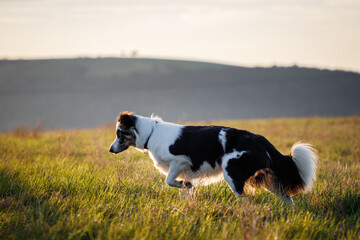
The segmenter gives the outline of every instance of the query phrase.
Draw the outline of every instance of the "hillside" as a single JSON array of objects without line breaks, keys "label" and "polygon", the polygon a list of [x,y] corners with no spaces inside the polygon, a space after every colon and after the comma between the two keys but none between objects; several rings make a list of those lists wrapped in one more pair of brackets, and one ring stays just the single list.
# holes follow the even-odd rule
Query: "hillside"
[{"label": "hillside", "polygon": [[101,59],[75,59],[0,61],[0,131],[8,131],[22,125],[32,126],[39,122],[42,128],[86,128],[112,122],[120,110],[130,110],[145,115],[154,113],[170,121],[187,121],[284,117],[319,116],[344,116],[360,114],[360,74],[351,72],[322,70],[296,67],[249,68],[199,62],[151,59],[136,59],[105,58]]}]

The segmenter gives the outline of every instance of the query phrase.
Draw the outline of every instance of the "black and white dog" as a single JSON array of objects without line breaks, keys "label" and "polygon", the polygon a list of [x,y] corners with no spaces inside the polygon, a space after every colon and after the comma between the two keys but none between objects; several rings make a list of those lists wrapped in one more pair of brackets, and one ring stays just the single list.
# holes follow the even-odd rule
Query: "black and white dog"
[{"label": "black and white dog", "polygon": [[131,146],[142,149],[148,149],[151,158],[156,168],[166,175],[166,183],[172,187],[183,188],[190,188],[197,185],[204,185],[218,181],[224,178],[236,196],[240,198],[244,193],[244,186],[263,187],[287,202],[293,202],[291,196],[309,191],[316,177],[316,170],[317,156],[314,149],[308,144],[302,143],[294,143],[289,156],[283,156],[265,137],[243,130],[218,126],[186,126],[165,122],[157,117],[142,117],[129,112],[123,112],[119,115],[116,127],[116,138],[108,151],[116,154],[126,150]]}]

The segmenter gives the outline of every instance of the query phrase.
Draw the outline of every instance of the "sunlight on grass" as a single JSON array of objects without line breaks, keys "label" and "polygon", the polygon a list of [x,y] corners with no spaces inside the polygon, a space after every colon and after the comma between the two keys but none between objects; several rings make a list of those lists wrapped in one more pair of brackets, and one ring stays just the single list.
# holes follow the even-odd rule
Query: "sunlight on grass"
[{"label": "sunlight on grass", "polygon": [[264,135],[284,154],[288,154],[293,143],[300,140],[313,144],[319,151],[320,156],[318,177],[312,192],[294,198],[295,206],[288,206],[268,192],[258,191],[249,197],[251,203],[242,203],[238,201],[224,182],[196,189],[194,196],[179,200],[179,191],[166,185],[163,176],[154,167],[148,156],[133,149],[117,156],[108,153],[108,148],[114,137],[114,127],[105,127],[89,130],[50,131],[44,133],[33,128],[34,133],[19,130],[8,134],[0,134],[0,239],[14,238],[19,239],[109,239],[262,239],[358,239],[360,235],[360,118],[355,117],[347,118],[329,118],[279,119],[243,121],[229,121],[196,123],[228,126],[245,129]]}]

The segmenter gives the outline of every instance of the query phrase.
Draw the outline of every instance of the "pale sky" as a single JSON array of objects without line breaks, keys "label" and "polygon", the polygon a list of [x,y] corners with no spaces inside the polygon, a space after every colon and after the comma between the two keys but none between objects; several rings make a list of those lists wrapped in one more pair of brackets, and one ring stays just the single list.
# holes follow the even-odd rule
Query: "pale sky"
[{"label": "pale sky", "polygon": [[17,0],[0,0],[0,58],[16,59],[90,56],[119,56],[123,52],[129,55],[132,50],[137,49],[140,57],[173,58],[216,62],[247,66],[268,66],[275,65],[286,66],[295,64],[303,66],[360,71],[360,0],[195,0]]}]

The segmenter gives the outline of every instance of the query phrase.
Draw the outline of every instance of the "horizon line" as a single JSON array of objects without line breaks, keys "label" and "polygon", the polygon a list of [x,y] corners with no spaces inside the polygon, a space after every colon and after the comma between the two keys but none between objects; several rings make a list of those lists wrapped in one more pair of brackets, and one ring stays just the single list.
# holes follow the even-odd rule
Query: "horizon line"
[{"label": "horizon line", "polygon": [[264,64],[258,63],[252,64],[236,63],[228,61],[206,59],[198,58],[180,57],[145,55],[139,55],[137,54],[133,56],[130,54],[126,55],[120,54],[86,54],[72,55],[60,55],[38,56],[26,56],[22,57],[4,56],[0,57],[0,61],[18,61],[45,60],[78,59],[103,59],[107,58],[128,59],[142,59],[165,60],[178,61],[199,62],[213,64],[225,65],[229,66],[251,68],[256,68],[289,67],[309,68],[316,69],[324,70],[337,71],[352,72],[360,74],[360,70],[349,67],[328,67],[319,65],[311,64],[303,64],[295,62],[291,63],[275,63]]}]

